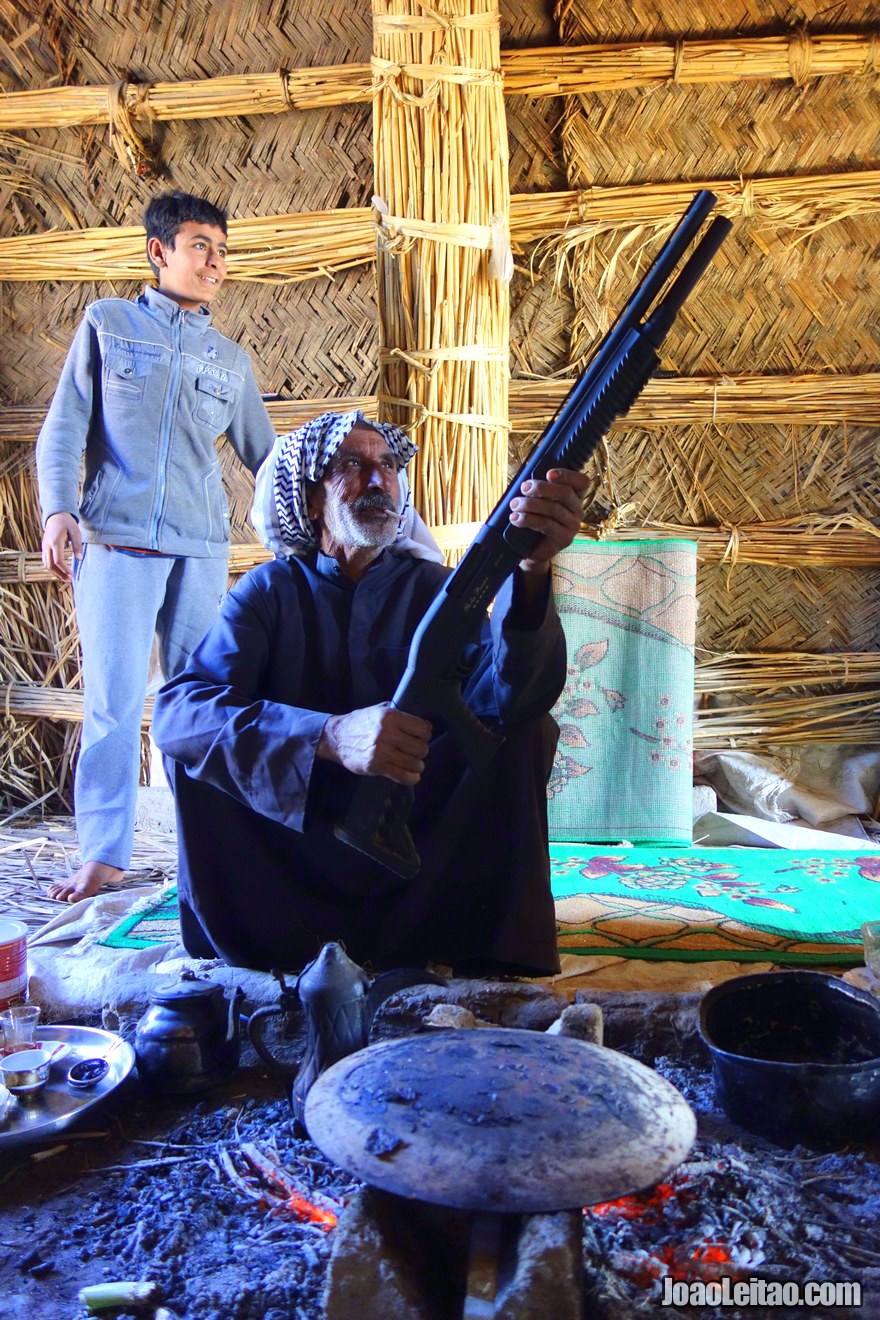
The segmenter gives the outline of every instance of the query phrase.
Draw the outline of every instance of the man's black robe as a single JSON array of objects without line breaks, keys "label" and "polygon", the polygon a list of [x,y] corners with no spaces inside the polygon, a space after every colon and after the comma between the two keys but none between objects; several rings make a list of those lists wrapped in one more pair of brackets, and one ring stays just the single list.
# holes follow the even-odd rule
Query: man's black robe
[{"label": "man's black robe", "polygon": [[449,735],[437,724],[409,823],[423,863],[417,878],[407,882],[335,839],[331,827],[344,811],[357,777],[314,754],[327,717],[390,700],[406,666],[409,639],[449,570],[388,548],[355,585],[326,555],[266,563],[246,575],[227,596],[221,615],[179,675],[163,687],[156,700],[153,728],[175,792],[179,837],[179,888],[183,941],[191,954],[256,968],[299,969],[329,940],[341,940],[354,960],[378,968],[433,961],[448,964],[487,959],[538,975],[558,970],[547,845],[546,786],[557,731],[547,714],[565,683],[565,642],[549,589],[538,627],[514,627],[520,609],[514,575],[502,589],[471,658],[476,661],[462,691],[473,711],[506,736],[487,771],[472,773]]}]

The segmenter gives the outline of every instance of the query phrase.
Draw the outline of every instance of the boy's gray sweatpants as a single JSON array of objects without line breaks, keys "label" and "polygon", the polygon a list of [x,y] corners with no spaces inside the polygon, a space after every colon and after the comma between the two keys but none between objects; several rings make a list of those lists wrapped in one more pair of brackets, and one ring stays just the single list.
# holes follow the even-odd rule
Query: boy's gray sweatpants
[{"label": "boy's gray sweatpants", "polygon": [[190,653],[214,621],[226,587],[227,560],[213,558],[135,556],[89,542],[74,565],[74,598],[83,659],[84,717],[74,791],[76,820],[82,862],[95,861],[126,869],[131,859],[140,758],[141,725],[154,634],[158,640],[160,664],[166,679],[181,671]]}]

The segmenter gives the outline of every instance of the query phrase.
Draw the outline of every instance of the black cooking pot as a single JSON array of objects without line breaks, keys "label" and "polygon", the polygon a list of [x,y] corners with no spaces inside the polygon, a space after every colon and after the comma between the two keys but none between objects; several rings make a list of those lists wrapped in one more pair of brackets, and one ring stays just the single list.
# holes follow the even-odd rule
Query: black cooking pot
[{"label": "black cooking pot", "polygon": [[728,1116],[744,1127],[787,1147],[799,1143],[820,1150],[849,1141],[880,1138],[880,1001],[835,976],[811,971],[786,971],[741,976],[712,988],[703,999],[700,1012],[700,1032],[712,1054],[716,1096]]}]

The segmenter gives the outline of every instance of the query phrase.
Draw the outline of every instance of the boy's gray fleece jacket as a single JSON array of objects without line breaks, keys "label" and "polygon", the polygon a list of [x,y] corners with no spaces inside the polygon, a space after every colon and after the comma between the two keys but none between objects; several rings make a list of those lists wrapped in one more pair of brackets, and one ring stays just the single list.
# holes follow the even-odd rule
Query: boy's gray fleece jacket
[{"label": "boy's gray fleece jacket", "polygon": [[[88,306],[71,347],[36,445],[37,469],[43,524],[52,513],[67,512],[80,520],[84,540],[197,557],[224,557],[228,549],[230,518],[214,441],[224,432],[247,467],[254,473],[277,439],[245,351],[213,328],[207,308],[193,313],[151,287],[135,300],[103,299]],[[82,453],[86,453],[82,501],[78,497]]]}]

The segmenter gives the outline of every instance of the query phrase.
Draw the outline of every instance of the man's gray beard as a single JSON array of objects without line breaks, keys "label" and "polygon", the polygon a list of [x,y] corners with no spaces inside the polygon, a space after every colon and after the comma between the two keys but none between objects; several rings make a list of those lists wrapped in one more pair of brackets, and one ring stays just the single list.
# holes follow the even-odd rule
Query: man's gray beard
[{"label": "man's gray beard", "polygon": [[340,504],[331,509],[325,509],[325,526],[336,541],[351,548],[379,548],[392,544],[397,537],[399,519],[393,515],[379,523],[363,519],[352,505]]}]

